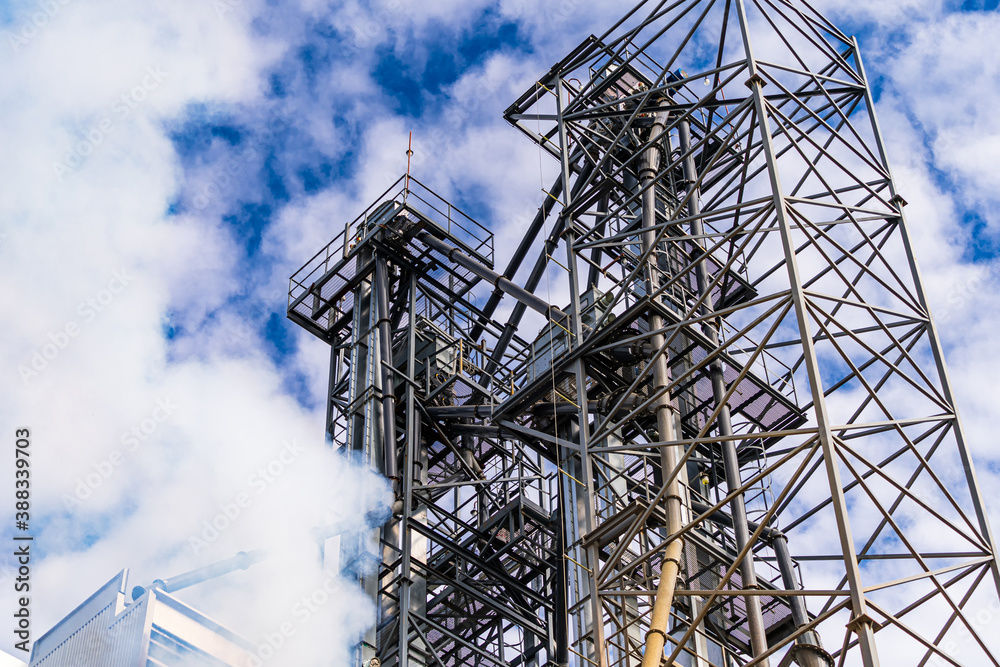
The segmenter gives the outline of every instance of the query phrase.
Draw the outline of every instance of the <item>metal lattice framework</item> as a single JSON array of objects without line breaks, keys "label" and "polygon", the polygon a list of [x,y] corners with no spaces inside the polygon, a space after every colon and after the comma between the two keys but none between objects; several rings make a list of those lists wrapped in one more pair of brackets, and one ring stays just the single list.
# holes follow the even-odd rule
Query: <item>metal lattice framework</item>
[{"label": "metal lattice framework", "polygon": [[[1000,665],[975,613],[996,601],[1000,578],[993,540],[905,224],[902,199],[893,184],[857,44],[801,0],[686,0],[640,3],[604,35],[587,39],[510,106],[505,117],[559,162],[562,170],[502,275],[493,271],[492,235],[407,175],[293,277],[288,316],[333,346],[328,427],[333,440],[394,479],[398,498],[393,517],[370,540],[342,538],[341,556],[379,604],[379,623],[358,650],[358,660],[402,665],[660,665],[879,665],[957,665]],[[567,284],[571,302],[561,310],[535,295],[546,272]],[[529,309],[544,318],[542,331],[530,342],[521,325]],[[510,282],[532,251],[538,256],[524,286]],[[506,320],[495,317],[504,298],[516,301]]]}]

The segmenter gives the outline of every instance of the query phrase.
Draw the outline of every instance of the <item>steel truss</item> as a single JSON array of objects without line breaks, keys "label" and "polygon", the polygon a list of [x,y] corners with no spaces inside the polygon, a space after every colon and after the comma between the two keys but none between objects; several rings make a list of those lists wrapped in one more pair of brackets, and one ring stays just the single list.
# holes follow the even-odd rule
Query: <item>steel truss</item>
[{"label": "steel truss", "polygon": [[[879,665],[967,665],[1000,664],[975,615],[997,599],[1000,576],[989,525],[906,227],[902,200],[893,183],[857,44],[801,0],[684,0],[640,3],[604,35],[587,39],[511,105],[504,116],[559,162],[562,170],[502,275],[494,272],[491,234],[407,175],[292,278],[288,316],[332,345],[328,432],[334,442],[393,478],[399,501],[375,539],[342,539],[341,556],[378,603],[380,621],[358,649],[358,663],[440,665],[692,665]],[[561,310],[534,294],[547,273],[567,282],[571,302]],[[539,336],[528,341],[521,326],[529,309],[545,320]],[[524,285],[510,282],[533,250],[537,258]],[[504,297],[515,301],[506,318],[496,317]]]}]

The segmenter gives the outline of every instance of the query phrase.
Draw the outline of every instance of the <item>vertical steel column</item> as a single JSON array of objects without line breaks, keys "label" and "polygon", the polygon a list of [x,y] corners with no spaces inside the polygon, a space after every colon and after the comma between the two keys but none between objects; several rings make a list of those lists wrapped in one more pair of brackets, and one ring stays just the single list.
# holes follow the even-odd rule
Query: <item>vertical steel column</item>
[{"label": "vertical steel column", "polygon": [[[679,145],[683,158],[682,167],[687,189],[688,211],[692,219],[690,225],[691,233],[695,238],[693,242],[704,257],[704,248],[700,238],[704,232],[700,208],[697,170],[691,148],[690,121],[683,120],[678,125]],[[761,656],[768,649],[759,595],[744,596],[753,657]],[[733,436],[730,408],[725,401],[726,390],[721,362],[717,358],[710,363],[709,371],[716,405],[722,404],[717,423],[720,434],[724,436]],[[737,549],[742,552],[749,541],[749,532],[744,493],[740,493],[731,499],[730,506]],[[742,485],[736,442],[727,438],[722,444],[727,490],[730,494]],[[758,586],[752,549],[739,564],[743,588],[755,590]],[[703,259],[696,265],[696,277],[699,294],[705,296],[711,282],[708,274],[707,259]],[[720,318],[716,318],[716,326],[706,321],[701,329],[712,345],[719,346],[718,326],[722,326]],[[710,295],[704,297],[701,310],[703,315],[711,315],[713,308]],[[769,661],[763,660],[760,667],[767,667]]]},{"label": "vertical steel column", "polygon": [[763,80],[758,72],[750,40],[744,0],[736,0],[749,74],[747,84],[751,91],[772,192],[772,201],[784,251],[791,295],[796,314],[805,363],[810,385],[819,441],[824,459],[851,597],[853,616],[850,624],[859,639],[864,667],[879,667],[879,660],[874,635],[874,622],[868,613],[866,598],[847,510],[847,505],[840,476],[836,443],[831,428],[821,375],[812,336],[805,292],[800,278],[795,247],[779,174],[767,112],[767,103],[763,94]]},{"label": "vertical steel column", "polygon": [[[575,234],[572,220],[565,217],[572,202],[572,193],[569,186],[571,171],[568,135],[563,115],[563,81],[559,77],[556,82],[557,111],[561,154],[564,201],[563,215],[571,302],[571,334],[566,341],[569,350],[583,342],[583,329],[576,254],[574,247]],[[574,363],[578,409],[578,441],[586,505],[582,535],[594,529],[596,525],[594,498],[593,469],[589,457],[589,437],[590,419],[588,409],[587,376],[585,362],[581,357]],[[599,563],[597,546],[593,545],[587,552],[586,556],[592,612],[591,630],[597,667],[607,667],[607,653],[604,638],[603,613],[597,585],[597,574]]]},{"label": "vertical steel column", "polygon": [[[922,309],[927,313],[927,335],[932,349],[944,396],[954,411],[954,432],[973,506],[983,539],[994,555],[990,565],[997,591],[1000,595],[1000,564],[991,527],[978,483],[972,458],[959,415],[938,334],[925,294],[921,272],[913,254],[906,221],[902,209],[902,204],[897,203],[900,221],[899,225],[903,246],[914,281],[915,291]],[[864,83],[865,101],[870,117],[876,145],[882,165],[889,177],[890,193],[895,200],[898,196],[885,150],[880,127],[875,112],[874,103],[856,39],[852,42],[859,73]]]}]

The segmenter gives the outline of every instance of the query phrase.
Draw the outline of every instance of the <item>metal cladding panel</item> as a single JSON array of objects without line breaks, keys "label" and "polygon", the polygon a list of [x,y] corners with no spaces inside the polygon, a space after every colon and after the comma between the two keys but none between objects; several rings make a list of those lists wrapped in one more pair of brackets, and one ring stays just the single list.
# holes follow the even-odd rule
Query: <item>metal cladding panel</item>
[{"label": "metal cladding panel", "polygon": [[[138,656],[137,647],[141,644],[142,628],[141,623],[137,630],[130,627],[112,633],[111,629],[116,617],[124,606],[124,591],[127,572],[123,571],[103,587],[36,642],[33,647],[31,667],[123,667],[137,664]],[[134,656],[131,660],[109,662],[107,656],[111,653]],[[124,613],[132,613],[133,608]]]},{"label": "metal cladding panel", "polygon": [[107,606],[48,654],[30,664],[45,667],[138,667],[141,663],[147,603],[144,599],[130,607],[115,620],[114,605]]},{"label": "metal cladding panel", "polygon": [[161,591],[151,590],[125,608],[123,596],[125,577],[123,572],[84,603],[36,643],[31,667],[144,667],[148,665],[164,665],[174,667],[198,665],[210,665],[214,667],[248,667],[253,662],[252,646],[227,629]]},{"label": "metal cladding panel", "polygon": [[109,645],[103,659],[107,667],[138,667],[143,664],[143,657],[149,606],[148,597],[144,597],[136,602],[118,617],[108,629],[108,636],[116,640]]},{"label": "metal cladding panel", "polygon": [[157,639],[151,643],[150,654],[151,659],[154,643],[160,652],[158,659],[166,665],[226,665],[232,667],[249,667],[253,659],[253,647],[237,635],[174,598],[160,591],[154,591],[151,631]]}]

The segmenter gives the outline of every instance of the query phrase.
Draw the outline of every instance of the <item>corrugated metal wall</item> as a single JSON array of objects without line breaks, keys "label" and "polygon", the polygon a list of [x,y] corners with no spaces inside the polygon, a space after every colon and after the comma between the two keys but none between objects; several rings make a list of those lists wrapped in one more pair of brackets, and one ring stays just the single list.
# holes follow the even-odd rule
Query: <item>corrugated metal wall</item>
[{"label": "corrugated metal wall", "polygon": [[30,667],[134,667],[139,659],[146,607],[143,601],[126,610],[116,622],[115,617],[116,603],[109,603],[95,616],[44,655],[33,659]]},{"label": "corrugated metal wall", "polygon": [[162,591],[150,590],[128,607],[125,603],[126,576],[123,572],[74,610],[61,622],[35,643],[31,667],[149,667],[246,667],[252,663],[252,646],[234,633]]}]

